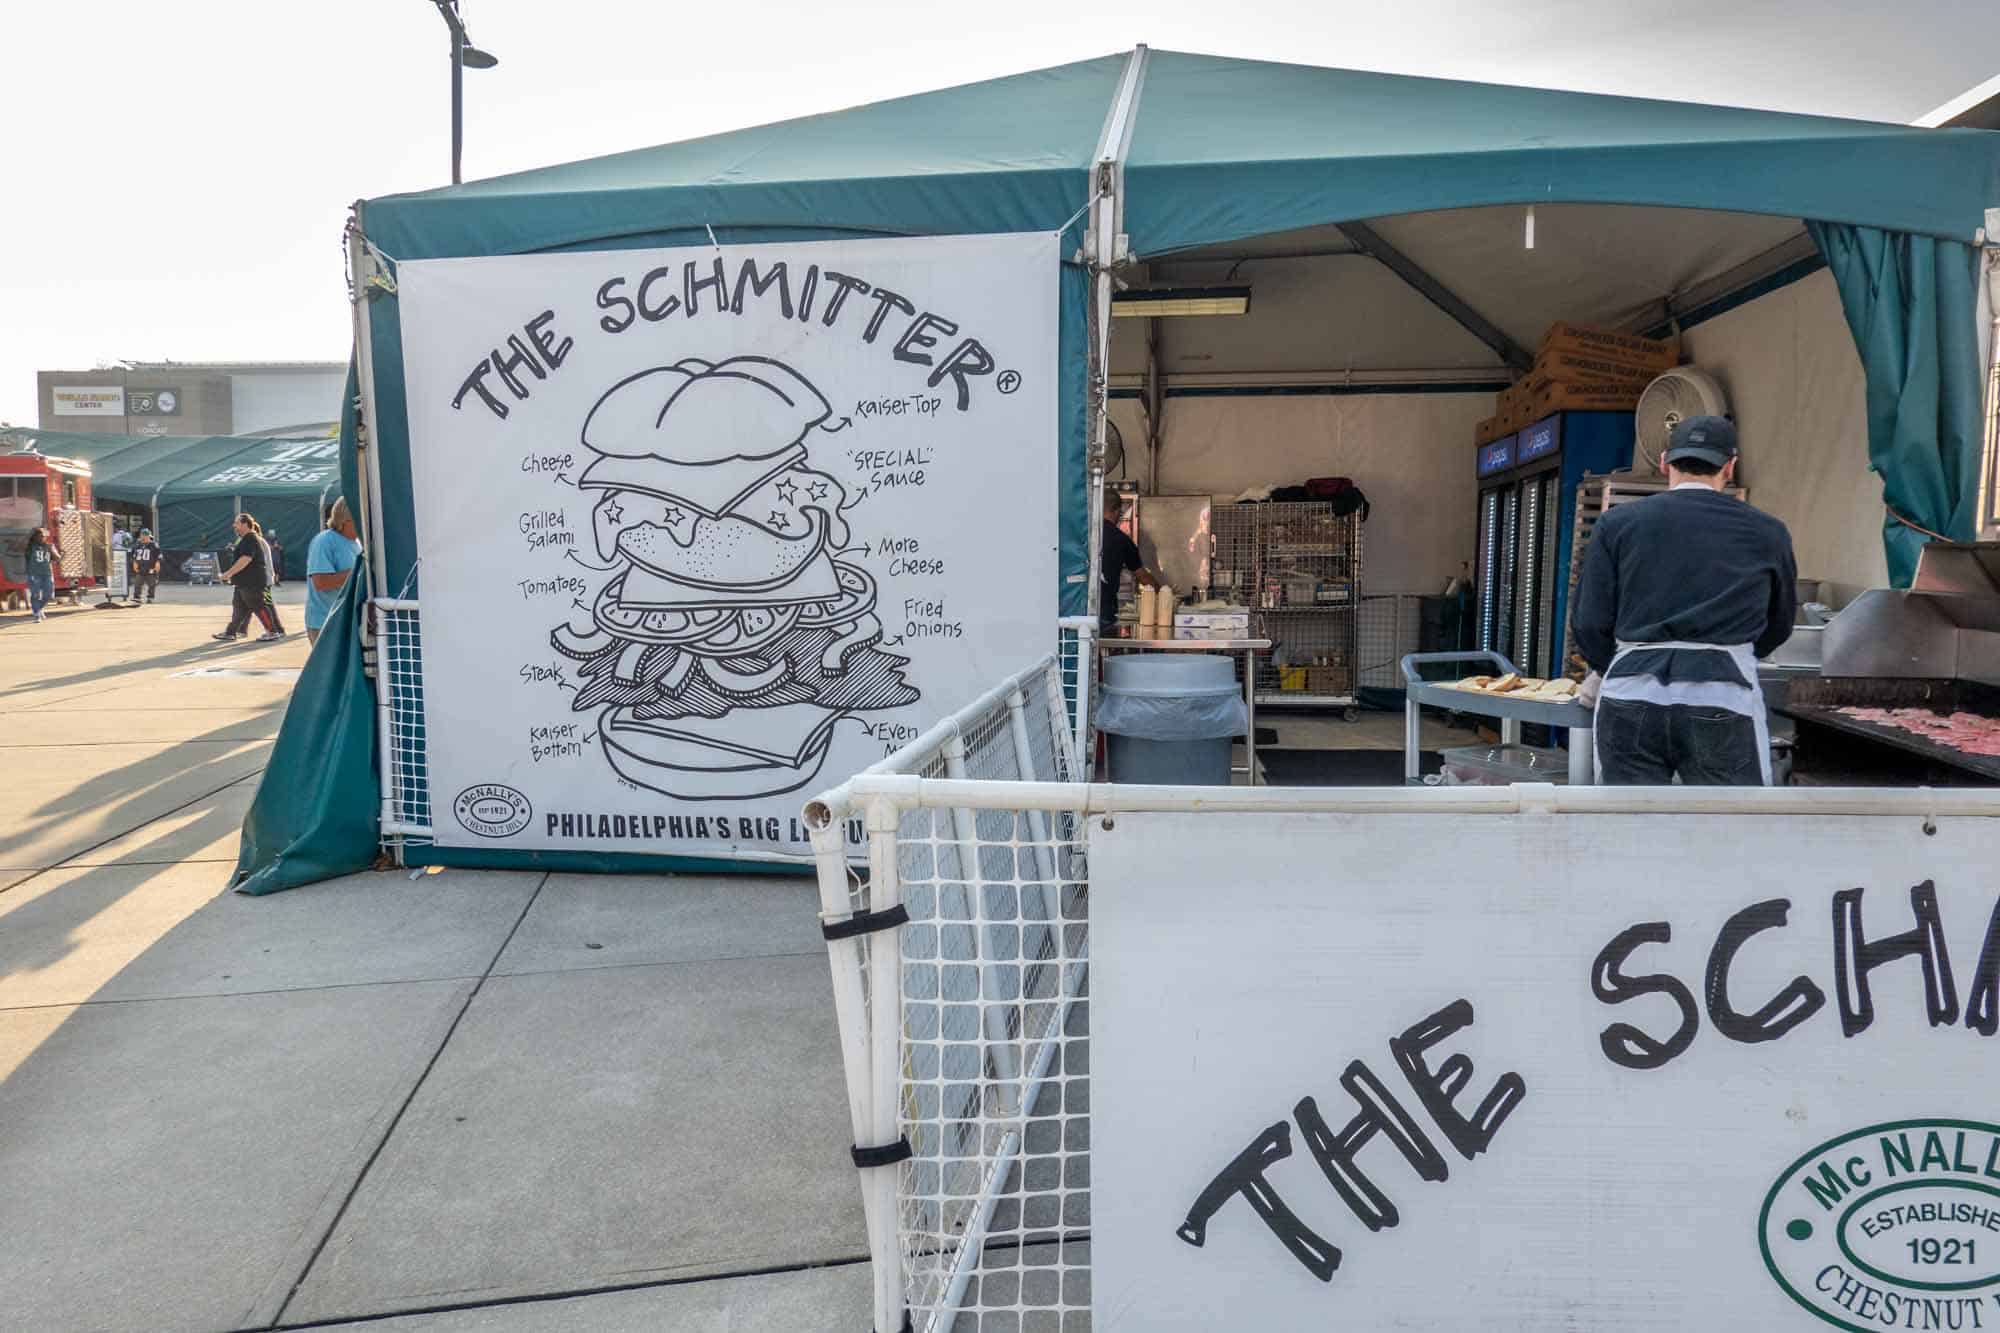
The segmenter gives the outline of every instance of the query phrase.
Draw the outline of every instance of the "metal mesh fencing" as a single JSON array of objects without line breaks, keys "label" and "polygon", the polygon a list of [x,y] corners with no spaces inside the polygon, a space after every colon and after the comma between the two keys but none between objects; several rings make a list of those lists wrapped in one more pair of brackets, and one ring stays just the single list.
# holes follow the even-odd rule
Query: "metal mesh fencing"
[{"label": "metal mesh fencing", "polygon": [[1366,688],[1401,689],[1404,683],[1398,666],[1405,655],[1419,651],[1420,634],[1421,598],[1414,594],[1365,595],[1360,601],[1358,623],[1359,686]]},{"label": "metal mesh fencing", "polygon": [[[1089,1327],[1089,1123],[1087,893],[1080,821],[1065,812],[913,809],[901,815],[898,841],[903,900],[912,920],[902,931],[900,1132],[912,1149],[896,1183],[898,1240],[906,1306],[915,1328],[990,1333],[1064,1333]],[[964,837],[968,814],[976,835]]]},{"label": "metal mesh fencing", "polygon": [[1094,745],[1089,719],[1094,684],[1093,675],[1097,622],[1089,617],[1063,617],[1058,622],[1057,666],[1061,695],[1074,741],[1074,753],[1087,761]]},{"label": "metal mesh fencing", "polygon": [[373,602],[376,636],[378,717],[383,782],[381,824],[385,842],[408,845],[429,842],[433,829],[424,717],[420,604],[415,600],[383,599]]},{"label": "metal mesh fencing", "polygon": [[[873,780],[945,778],[1004,783],[1077,781],[1088,775],[1072,729],[1072,700],[1085,689],[1057,655],[1013,678],[888,760],[807,806],[819,862],[823,909],[830,921],[901,909],[907,923],[829,944],[857,1144],[908,1143],[908,1158],[865,1178],[880,1327],[898,1327],[906,1310],[915,1329],[972,1333],[1062,1333],[1087,1326],[1089,1193],[1087,907],[1081,822],[1065,811],[872,807],[853,794]],[[857,812],[869,816],[870,882],[849,876],[839,826]]]}]

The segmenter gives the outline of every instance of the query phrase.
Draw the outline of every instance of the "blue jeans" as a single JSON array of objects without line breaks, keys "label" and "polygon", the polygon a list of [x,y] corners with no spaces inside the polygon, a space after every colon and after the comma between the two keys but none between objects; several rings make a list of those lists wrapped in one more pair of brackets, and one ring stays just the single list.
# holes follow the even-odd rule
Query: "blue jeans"
[{"label": "blue jeans", "polygon": [[44,572],[29,571],[27,578],[31,611],[37,614],[41,613],[45,605],[54,598],[55,592],[52,574]]}]

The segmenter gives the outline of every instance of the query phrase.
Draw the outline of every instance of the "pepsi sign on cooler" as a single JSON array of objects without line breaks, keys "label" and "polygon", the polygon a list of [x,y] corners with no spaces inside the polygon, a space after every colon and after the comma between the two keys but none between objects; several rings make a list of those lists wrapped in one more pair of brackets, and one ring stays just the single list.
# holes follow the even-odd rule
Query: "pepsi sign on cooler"
[{"label": "pepsi sign on cooler", "polygon": [[1478,483],[1476,574],[1477,589],[1476,640],[1478,648],[1500,652],[1531,676],[1548,677],[1562,675],[1561,649],[1569,588],[1569,569],[1577,491],[1582,477],[1626,470],[1631,466],[1634,438],[1633,414],[1616,412],[1559,412],[1479,449],[1475,461]]}]

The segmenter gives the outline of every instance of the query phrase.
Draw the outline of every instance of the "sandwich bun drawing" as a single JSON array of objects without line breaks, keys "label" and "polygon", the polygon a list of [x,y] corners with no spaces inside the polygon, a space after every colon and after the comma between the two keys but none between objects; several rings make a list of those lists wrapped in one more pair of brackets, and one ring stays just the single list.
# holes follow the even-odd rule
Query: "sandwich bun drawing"
[{"label": "sandwich bun drawing", "polygon": [[582,441],[595,455],[577,485],[598,495],[591,526],[597,552],[614,570],[585,617],[555,628],[551,645],[579,665],[575,711],[596,711],[603,752],[616,773],[639,786],[687,800],[742,799],[797,790],[819,774],[840,721],[857,713],[900,708],[921,698],[902,673],[909,660],[882,651],[874,581],[864,569],[838,557],[850,542],[845,491],[834,477],[811,467],[805,440],[831,416],[825,397],[798,373],[768,358],[745,356],[712,363],[692,358],[630,376],[607,391],[585,420]]}]

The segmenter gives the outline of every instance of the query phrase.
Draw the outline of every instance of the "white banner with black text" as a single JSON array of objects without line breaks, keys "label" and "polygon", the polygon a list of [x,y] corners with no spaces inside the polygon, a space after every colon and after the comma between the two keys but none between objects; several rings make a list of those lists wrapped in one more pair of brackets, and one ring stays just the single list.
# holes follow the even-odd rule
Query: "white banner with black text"
[{"label": "white banner with black text", "polygon": [[1059,250],[1051,234],[639,250],[404,262],[398,274],[423,625],[424,716],[436,840],[440,845],[751,858],[808,851],[796,812],[812,791],[841,782],[1049,650],[1057,601],[1057,395]]},{"label": "white banner with black text", "polygon": [[2000,1329],[2000,821],[1968,817],[1501,814],[1121,814],[1091,827],[1093,1298],[1099,1331],[1182,1329]]}]

